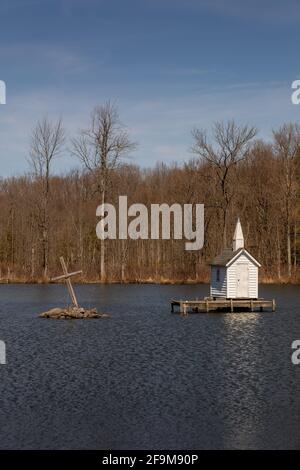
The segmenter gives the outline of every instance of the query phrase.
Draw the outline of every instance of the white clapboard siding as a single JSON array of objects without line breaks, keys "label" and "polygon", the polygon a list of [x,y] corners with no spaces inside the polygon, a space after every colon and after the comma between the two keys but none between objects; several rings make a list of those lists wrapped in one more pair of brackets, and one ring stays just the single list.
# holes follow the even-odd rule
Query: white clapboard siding
[{"label": "white clapboard siding", "polygon": [[248,268],[248,288],[247,297],[252,298],[258,298],[258,268],[253,262],[250,257],[248,257],[244,251],[233,262],[227,269],[227,297],[232,298],[236,298],[238,293],[237,292],[237,265],[240,264],[244,265],[247,270]]},{"label": "white clapboard siding", "polygon": [[[227,286],[226,267],[224,267],[212,266],[211,273],[211,279],[210,296],[213,297],[219,297],[226,298],[227,292]],[[218,269],[219,271],[219,281],[218,278]]]},{"label": "white clapboard siding", "polygon": [[235,298],[236,296],[237,281],[236,270],[236,263],[233,263],[233,265],[227,268],[227,275],[228,279],[227,286],[227,295],[225,295],[229,298]]},{"label": "white clapboard siding", "polygon": [[222,253],[214,258],[211,264],[211,282],[210,293],[211,297],[233,298],[258,298],[258,268],[262,265],[252,257],[244,247],[244,238],[240,220],[238,219],[233,239],[232,249],[228,248],[224,249]]},{"label": "white clapboard siding", "polygon": [[234,260],[234,256],[231,263],[229,262],[227,266],[221,266],[211,265],[211,277],[210,296],[218,298],[237,298],[240,296],[238,290],[238,280],[237,269],[241,270],[245,269],[245,278],[247,281],[245,285],[245,291],[242,296],[248,298],[258,298],[258,267],[253,259],[248,255],[246,250],[244,250]]}]

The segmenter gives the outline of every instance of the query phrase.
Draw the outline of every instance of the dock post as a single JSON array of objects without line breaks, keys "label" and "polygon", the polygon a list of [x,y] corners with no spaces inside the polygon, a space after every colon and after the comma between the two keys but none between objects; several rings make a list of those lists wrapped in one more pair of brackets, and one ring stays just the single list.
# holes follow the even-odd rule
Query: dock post
[{"label": "dock post", "polygon": [[250,303],[251,312],[253,312],[253,301],[251,298]]},{"label": "dock post", "polygon": [[185,303],[183,306],[183,316],[187,316],[187,306]]},{"label": "dock post", "polygon": [[172,301],[171,304],[171,313],[174,313],[174,305]]},{"label": "dock post", "polygon": [[274,313],[276,306],[276,304],[275,299],[273,299],[272,302],[272,310]]},{"label": "dock post", "polygon": [[233,300],[231,297],[230,302],[231,312],[232,314],[234,310],[233,307]]},{"label": "dock post", "polygon": [[207,298],[206,301],[206,313],[209,313],[209,306]]}]

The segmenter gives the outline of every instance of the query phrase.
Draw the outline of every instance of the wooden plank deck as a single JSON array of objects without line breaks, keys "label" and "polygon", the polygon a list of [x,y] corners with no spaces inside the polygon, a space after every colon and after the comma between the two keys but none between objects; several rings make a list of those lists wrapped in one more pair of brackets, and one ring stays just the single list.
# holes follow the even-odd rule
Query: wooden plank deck
[{"label": "wooden plank deck", "polygon": [[198,300],[171,300],[171,310],[173,314],[175,311],[175,307],[179,307],[179,312],[183,315],[187,315],[188,311],[199,312],[224,311],[229,311],[231,312],[238,311],[238,309],[251,311],[252,312],[257,310],[262,311],[265,309],[270,309],[274,312],[276,308],[276,304],[275,299],[270,300],[260,299],[219,299],[206,298]]}]

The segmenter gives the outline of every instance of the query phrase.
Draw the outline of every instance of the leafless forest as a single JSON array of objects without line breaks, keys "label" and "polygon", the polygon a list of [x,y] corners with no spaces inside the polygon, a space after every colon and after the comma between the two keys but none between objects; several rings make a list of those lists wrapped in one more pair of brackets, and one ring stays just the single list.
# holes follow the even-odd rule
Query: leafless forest
[{"label": "leafless forest", "polygon": [[[281,282],[299,282],[300,172],[300,125],[288,123],[273,131],[272,142],[258,141],[256,129],[233,122],[215,123],[209,130],[191,129],[190,146],[191,157],[189,162],[169,165],[162,163],[148,169],[141,168],[126,157],[133,154],[138,143],[133,142],[127,130],[120,122],[117,108],[109,102],[94,109],[89,122],[83,123],[83,131],[71,139],[66,138],[63,122],[41,119],[33,129],[28,154],[28,172],[25,176],[2,179],[0,183],[0,275],[2,282],[47,282],[51,276],[60,273],[59,256],[63,255],[70,268],[83,270],[82,281],[123,282],[191,282],[208,280],[208,261],[223,248],[230,244],[237,216],[241,217],[247,249],[262,263],[261,280]],[[205,203],[205,245],[201,251],[184,251],[184,240],[99,240],[96,236],[96,207],[104,201],[118,205],[118,195],[127,195],[129,204],[142,203],[149,207],[151,203]],[[70,168],[82,163],[80,169],[61,176],[55,174],[55,160],[63,153],[70,154]]]}]

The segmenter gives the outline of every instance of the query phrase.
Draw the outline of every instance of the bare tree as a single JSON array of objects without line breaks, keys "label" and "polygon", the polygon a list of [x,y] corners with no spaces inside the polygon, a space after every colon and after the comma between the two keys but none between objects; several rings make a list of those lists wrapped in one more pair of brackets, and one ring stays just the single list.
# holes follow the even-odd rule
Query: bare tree
[{"label": "bare tree", "polygon": [[292,271],[291,237],[292,227],[292,217],[295,213],[294,203],[296,199],[298,187],[297,180],[297,159],[299,158],[300,148],[300,127],[298,124],[288,123],[280,127],[277,131],[273,131],[274,143],[274,148],[277,155],[280,160],[282,169],[281,176],[285,219],[286,241],[288,276],[291,277]]},{"label": "bare tree", "polygon": [[39,184],[42,199],[37,201],[38,207],[38,212],[39,228],[41,233],[42,243],[42,257],[43,277],[47,279],[49,244],[49,208],[50,186],[50,172],[53,159],[60,155],[65,139],[65,135],[63,125],[61,119],[53,123],[45,117],[37,123],[36,127],[32,130],[29,162],[36,180]]},{"label": "bare tree", "polygon": [[[111,171],[115,169],[121,157],[123,157],[135,148],[135,143],[131,142],[127,131],[120,121],[117,107],[110,102],[106,102],[105,104],[95,107],[91,115],[91,122],[89,128],[81,131],[78,138],[73,139],[72,144],[72,154],[78,157],[89,172],[93,175],[96,186],[96,191],[100,196],[101,204],[105,203],[108,182]],[[103,282],[106,278],[105,261],[105,249],[104,240],[100,240],[100,251],[101,255],[100,268],[100,277]]]},{"label": "bare tree", "polygon": [[237,164],[246,158],[249,150],[249,145],[251,141],[255,136],[257,132],[255,128],[246,126],[238,127],[232,119],[226,123],[218,122],[213,125],[213,136],[214,142],[213,144],[208,141],[206,130],[195,129],[191,132],[194,139],[194,143],[191,150],[195,154],[201,159],[210,163],[215,168],[221,191],[221,207],[223,215],[223,245],[226,246],[227,242],[227,223],[229,208],[235,192],[235,185],[232,180],[232,174]]},{"label": "bare tree", "polygon": [[[127,195],[129,205],[137,201],[145,204],[150,214],[151,204],[165,202],[169,204],[176,202],[181,204],[203,202],[206,208],[205,221],[205,242],[202,250],[191,252],[185,251],[185,240],[122,240],[105,240],[105,258],[106,280],[110,282],[150,281],[163,282],[167,280],[182,281],[189,279],[200,281],[209,281],[207,262],[220,251],[222,240],[222,212],[215,207],[220,206],[222,194],[215,166],[204,159],[200,160],[194,156],[192,160],[184,165],[158,165],[151,169],[144,169],[134,165],[122,163],[109,175],[109,183],[106,189],[106,201],[116,205],[119,195]],[[244,233],[247,240],[247,247],[262,264],[261,280],[288,281],[284,171],[281,159],[271,144],[256,141],[249,153],[249,158],[234,167],[230,177],[230,184],[234,184],[236,193],[232,200],[228,214],[228,242],[232,235],[230,228],[234,223],[237,214],[242,216]],[[95,234],[95,178],[93,173],[88,171],[71,171],[60,176],[51,174],[49,179],[50,191],[48,208],[49,216],[49,268],[55,272],[60,269],[56,253],[62,253],[72,270],[78,269],[78,263],[85,270],[85,281],[96,281],[99,277],[101,260],[100,243]],[[43,178],[27,176],[0,178],[0,278],[21,281],[42,280],[42,266]],[[299,239],[300,191],[300,154],[296,158],[297,174],[295,178],[297,196],[291,202],[291,224],[292,280],[300,283],[299,255],[300,251]]]}]

